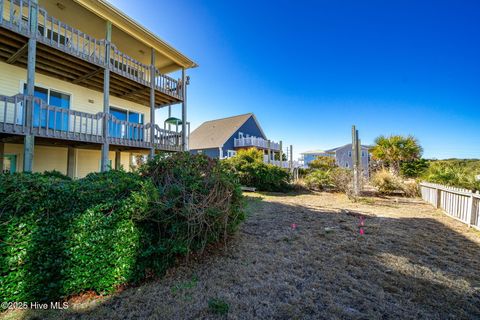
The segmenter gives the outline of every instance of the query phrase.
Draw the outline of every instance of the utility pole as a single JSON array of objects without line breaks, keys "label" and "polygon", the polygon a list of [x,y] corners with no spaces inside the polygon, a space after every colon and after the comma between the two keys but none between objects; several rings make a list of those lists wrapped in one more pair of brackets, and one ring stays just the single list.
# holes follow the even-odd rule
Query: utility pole
[{"label": "utility pole", "polygon": [[355,196],[359,195],[361,190],[360,181],[361,162],[360,160],[361,152],[361,148],[360,141],[358,137],[358,131],[354,124],[352,127],[352,153],[353,175],[353,192]]}]

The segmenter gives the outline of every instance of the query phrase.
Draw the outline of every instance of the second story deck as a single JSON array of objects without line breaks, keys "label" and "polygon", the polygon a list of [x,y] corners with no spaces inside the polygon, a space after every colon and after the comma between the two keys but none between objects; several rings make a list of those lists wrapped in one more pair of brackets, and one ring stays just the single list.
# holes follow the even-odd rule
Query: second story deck
[{"label": "second story deck", "polygon": [[[118,119],[114,115],[101,112],[93,114],[47,105],[42,99],[19,94],[12,97],[0,96],[0,136],[23,136],[29,134],[42,138],[89,144],[100,144],[107,142],[111,145],[129,148],[148,149],[153,148],[168,151],[182,151],[181,139],[183,133],[162,129],[158,125],[135,123]],[[103,126],[108,123],[108,131],[105,135]],[[28,112],[31,114],[31,122],[26,121]],[[33,110],[28,110],[27,106],[33,106]],[[154,135],[152,144],[151,135]]]},{"label": "second story deck", "polygon": [[[110,81],[110,94],[120,98],[140,103],[149,106],[150,88],[155,87],[155,105],[160,106],[178,103],[183,101],[182,82],[163,73],[156,66],[140,61],[120,50],[116,43],[90,35],[72,26],[49,14],[45,8],[28,0],[0,0],[0,61],[26,68],[27,60],[28,38],[35,38],[37,42],[36,61],[36,71],[65,81],[99,91],[103,91],[104,70],[108,68],[111,72]],[[151,52],[144,52],[145,48],[140,50],[144,56],[150,56]],[[35,24],[35,32],[31,32],[30,24]],[[128,35],[121,39],[128,39]]]},{"label": "second story deck", "polygon": [[266,140],[260,137],[241,137],[243,138],[238,138],[234,139],[234,147],[237,148],[248,148],[253,147],[261,149],[269,149],[275,151],[280,151],[280,144],[272,141]]}]

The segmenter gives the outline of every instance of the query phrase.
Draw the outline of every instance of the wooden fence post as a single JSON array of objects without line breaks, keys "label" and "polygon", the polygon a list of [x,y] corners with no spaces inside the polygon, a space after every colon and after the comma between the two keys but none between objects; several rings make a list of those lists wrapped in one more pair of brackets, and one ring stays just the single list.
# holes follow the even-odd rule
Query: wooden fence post
[{"label": "wooden fence post", "polygon": [[471,195],[469,199],[467,210],[467,223],[470,228],[472,224],[476,224],[474,220],[476,219],[475,214],[476,216],[476,208],[475,199],[473,195]]},{"label": "wooden fence post", "polygon": [[441,208],[441,189],[437,188],[436,189],[437,194],[436,203],[436,207],[437,209]]}]

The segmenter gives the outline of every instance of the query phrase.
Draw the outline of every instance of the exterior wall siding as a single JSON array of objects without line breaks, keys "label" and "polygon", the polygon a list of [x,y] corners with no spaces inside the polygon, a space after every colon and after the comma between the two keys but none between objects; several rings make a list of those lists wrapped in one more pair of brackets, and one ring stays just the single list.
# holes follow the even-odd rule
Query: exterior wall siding
[{"label": "exterior wall siding", "polygon": [[225,156],[227,155],[227,151],[230,150],[234,150],[234,139],[239,137],[238,136],[239,132],[243,132],[244,136],[248,134],[250,136],[261,137],[265,139],[267,139],[262,133],[260,129],[257,125],[253,117],[250,117],[224,144],[222,149]]},{"label": "exterior wall siding", "polygon": [[[33,165],[33,172],[40,172],[56,170],[66,175],[67,173],[67,163],[68,149],[64,147],[35,146],[35,151]],[[101,150],[77,149],[76,157],[75,176],[77,178],[81,178],[92,172],[100,172],[100,164]],[[23,164],[23,144],[5,144],[5,154],[16,156],[16,172],[22,172]],[[136,154],[138,153],[121,152],[121,165],[125,171],[131,171],[130,162],[132,154]],[[115,151],[109,151],[109,158],[113,168],[115,164]]]},{"label": "exterior wall siding", "polygon": [[[95,114],[99,112],[103,112],[103,93],[41,74],[35,73],[35,83],[37,86],[44,87],[56,90],[60,92],[70,94],[71,98],[70,104],[71,110],[75,110],[88,113]],[[0,95],[12,96],[21,93],[22,89],[22,85],[26,82],[26,69],[0,62],[0,91]],[[140,113],[144,115],[144,123],[149,123],[150,119],[150,108],[143,105],[139,104],[110,95],[110,102],[111,106]]]},{"label": "exterior wall siding", "polygon": [[[352,151],[352,145],[348,145],[336,150],[335,157],[337,165],[340,167],[352,169],[353,168]],[[362,169],[365,175],[368,176],[369,169],[369,158],[368,149],[362,147],[362,150],[364,155],[361,157]]]},{"label": "exterior wall siding", "polygon": [[191,150],[189,151],[193,154],[204,154],[211,158],[219,158],[219,148],[212,148],[210,149],[201,149]]}]

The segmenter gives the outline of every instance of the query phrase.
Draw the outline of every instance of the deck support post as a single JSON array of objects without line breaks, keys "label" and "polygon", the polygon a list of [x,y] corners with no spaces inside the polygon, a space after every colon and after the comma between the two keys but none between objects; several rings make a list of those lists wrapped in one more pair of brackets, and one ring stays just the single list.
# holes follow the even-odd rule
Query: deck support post
[{"label": "deck support post", "polygon": [[0,174],[3,173],[4,165],[5,150],[4,145],[5,145],[3,141],[2,143],[0,140]]},{"label": "deck support post", "polygon": [[104,172],[109,170],[109,150],[108,129],[110,109],[109,102],[110,76],[110,54],[111,46],[112,24],[110,21],[107,21],[106,26],[106,42],[104,78],[103,89],[103,110],[104,114],[103,129],[103,137],[104,141],[101,148],[101,171]]},{"label": "deck support post", "polygon": [[36,43],[38,11],[38,0],[31,0],[30,14],[29,18],[30,24],[30,35],[28,41],[27,75],[27,87],[26,94],[29,98],[26,100],[25,125],[29,128],[24,138],[24,143],[23,172],[32,172],[33,168],[34,148],[35,139],[33,133],[32,135],[31,127],[33,115],[33,100],[29,99],[34,96],[35,84],[36,47]]},{"label": "deck support post", "polygon": [[[172,115],[172,112],[171,105],[169,105],[168,108],[168,117],[169,119]],[[168,130],[171,131],[171,125],[169,122],[168,126]]]},{"label": "deck support post", "polygon": [[115,169],[118,170],[120,169],[121,165],[121,151],[116,151],[115,154]]},{"label": "deck support post", "polygon": [[181,78],[182,90],[182,138],[181,136],[182,151],[188,151],[187,139],[186,135],[187,131],[186,132],[187,112],[187,102],[186,77],[185,68],[182,68],[182,80]]},{"label": "deck support post", "polygon": [[151,56],[150,85],[150,129],[150,141],[151,145],[149,157],[152,158],[155,156],[155,144],[154,146],[155,140],[155,75],[156,71],[155,66],[155,50],[151,47]]},{"label": "deck support post", "polygon": [[290,145],[290,161],[289,166],[292,171],[293,169],[293,145]]},{"label": "deck support post", "polygon": [[271,141],[269,140],[267,140],[267,148],[268,162],[266,163],[270,164],[271,162]]},{"label": "deck support post", "polygon": [[280,167],[283,168],[283,143],[281,140],[279,143],[279,155]]},{"label": "deck support post", "polygon": [[71,146],[68,146],[67,161],[67,176],[73,179],[74,178],[75,178],[77,149]]}]

